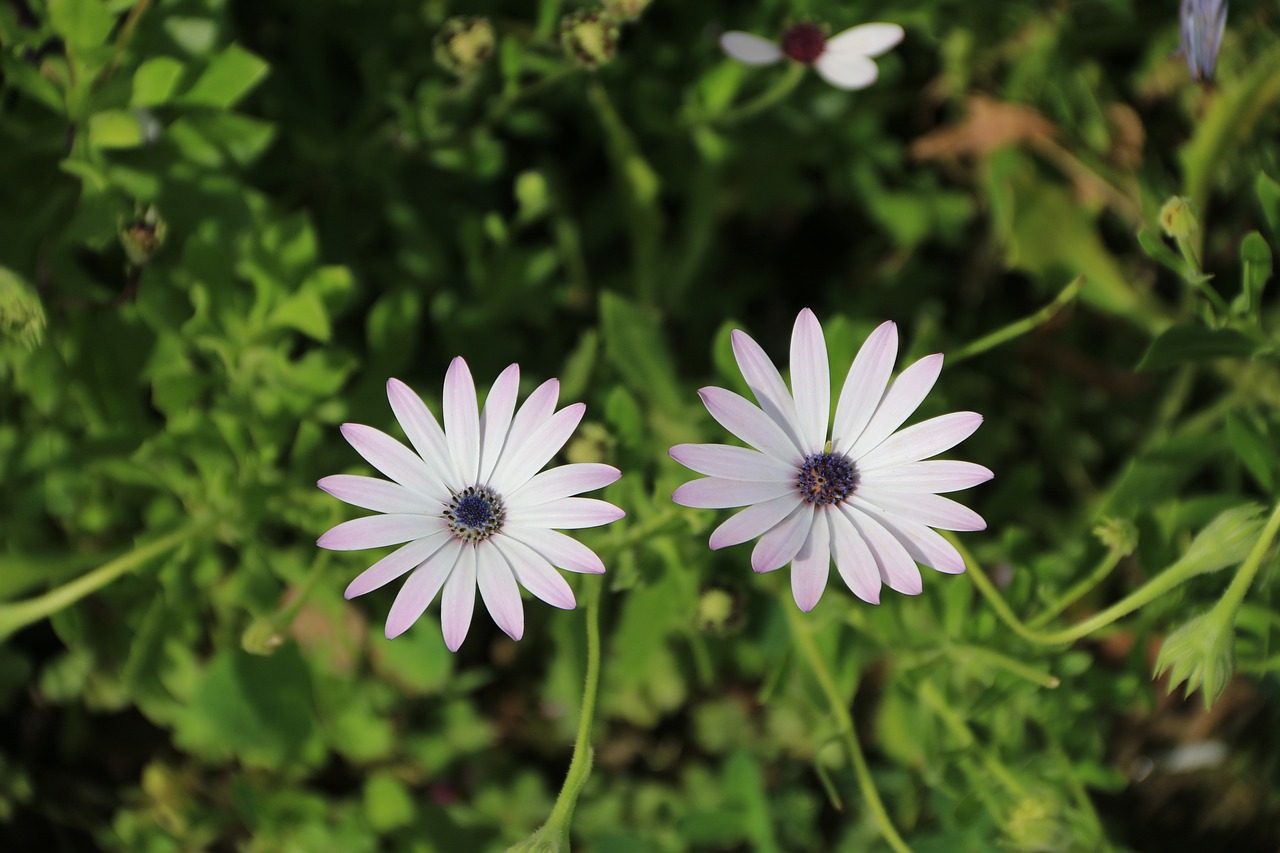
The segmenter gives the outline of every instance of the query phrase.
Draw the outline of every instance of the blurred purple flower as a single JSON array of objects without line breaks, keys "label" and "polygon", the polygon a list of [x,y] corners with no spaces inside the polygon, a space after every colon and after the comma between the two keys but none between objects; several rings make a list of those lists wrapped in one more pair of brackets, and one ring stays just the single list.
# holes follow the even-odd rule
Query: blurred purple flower
[{"label": "blurred purple flower", "polygon": [[1181,49],[1193,79],[1199,82],[1209,82],[1213,78],[1222,37],[1224,32],[1228,9],[1227,0],[1181,0],[1180,16]]}]

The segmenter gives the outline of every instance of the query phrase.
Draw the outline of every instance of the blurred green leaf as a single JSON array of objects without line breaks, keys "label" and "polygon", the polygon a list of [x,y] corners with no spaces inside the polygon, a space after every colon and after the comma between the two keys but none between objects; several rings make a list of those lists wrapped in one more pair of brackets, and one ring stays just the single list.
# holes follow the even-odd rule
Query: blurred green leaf
[{"label": "blurred green leaf", "polygon": [[1270,228],[1273,238],[1280,239],[1280,184],[1264,172],[1259,172],[1255,181],[1255,192],[1265,218]]},{"label": "blurred green leaf", "polygon": [[1276,444],[1263,434],[1250,422],[1234,414],[1227,414],[1226,425],[1228,440],[1237,457],[1258,482],[1266,493],[1273,492],[1278,461]]},{"label": "blurred green leaf", "polygon": [[136,108],[163,106],[171,101],[185,73],[185,67],[181,61],[171,57],[162,56],[149,59],[140,65],[134,73],[130,106]]},{"label": "blurred green leaf", "polygon": [[679,408],[681,397],[667,345],[663,338],[656,315],[621,296],[605,291],[600,297],[600,308],[602,332],[606,353],[614,367],[635,393],[649,400],[655,405],[669,409]]},{"label": "blurred green leaf", "polygon": [[1240,253],[1243,270],[1241,294],[1244,300],[1244,311],[1251,314],[1259,309],[1263,292],[1272,274],[1272,253],[1266,242],[1257,231],[1247,234],[1241,244]]},{"label": "blurred green leaf", "polygon": [[1251,340],[1241,333],[1232,329],[1210,329],[1200,326],[1174,326],[1161,333],[1151,344],[1137,366],[1138,370],[1154,371],[1167,369],[1184,363],[1205,361],[1223,358],[1250,358],[1258,348]]},{"label": "blurred green leaf", "polygon": [[137,116],[130,112],[121,110],[110,110],[92,115],[89,120],[89,137],[91,145],[101,149],[137,147],[142,141],[142,132]]},{"label": "blurred green leaf", "polygon": [[267,62],[233,43],[216,56],[188,90],[177,100],[184,104],[224,109],[235,105],[264,78],[269,69]]}]

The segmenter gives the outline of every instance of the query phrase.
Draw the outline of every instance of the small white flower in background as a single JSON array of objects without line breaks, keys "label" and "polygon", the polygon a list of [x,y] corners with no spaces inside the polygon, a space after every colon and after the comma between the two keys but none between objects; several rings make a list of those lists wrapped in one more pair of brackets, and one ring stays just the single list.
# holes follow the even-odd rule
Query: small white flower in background
[{"label": "small white flower in background", "polygon": [[1198,82],[1209,82],[1213,78],[1222,37],[1224,33],[1228,9],[1226,0],[1182,0],[1180,7],[1180,49],[1187,63],[1192,79]]},{"label": "small white flower in background", "polygon": [[854,595],[870,603],[879,603],[881,583],[912,596],[923,591],[917,562],[945,573],[963,573],[966,565],[956,549],[932,528],[965,531],[986,529],[984,520],[973,511],[939,494],[976,486],[994,476],[986,467],[962,461],[923,461],[958,444],[976,430],[983,418],[972,412],[952,413],[899,429],[932,389],[943,363],[940,353],[922,358],[889,382],[897,351],[897,329],[891,321],[878,326],[861,348],[844,382],[828,441],[831,395],[828,356],[820,323],[808,308],[796,319],[791,342],[792,392],[764,351],[745,333],[735,330],[731,336],[736,360],[760,407],[729,390],[709,386],[698,392],[710,413],[724,428],[756,449],[712,444],[683,444],[671,448],[670,455],[684,466],[707,476],[682,485],[672,496],[677,504],[701,508],[748,507],[721,524],[709,538],[713,551],[760,536],[750,559],[756,572],[768,572],[792,563],[792,594],[801,610],[811,611],[825,590],[831,560]]},{"label": "small white flower in background", "polygon": [[557,530],[600,526],[625,515],[611,503],[572,496],[611,484],[621,476],[615,467],[593,463],[571,464],[537,473],[564,446],[583,416],[586,407],[579,402],[555,412],[560,386],[554,378],[540,385],[515,412],[520,370],[515,363],[499,374],[480,412],[473,379],[463,358],[455,358],[446,373],[443,402],[444,430],[421,399],[406,384],[392,378],[387,385],[389,404],[416,452],[375,428],[357,424],[343,424],[342,434],[364,459],[394,482],[364,476],[336,475],[320,479],[319,487],[349,504],[383,513],[341,523],[322,535],[316,544],[336,551],[403,545],[355,578],[344,593],[349,600],[409,574],[389,610],[385,635],[392,639],[411,627],[443,587],[441,614],[443,635],[450,650],[458,650],[470,627],[476,588],[497,625],[516,641],[523,635],[524,618],[519,586],[553,606],[572,610],[576,602],[571,588],[553,566],[576,572],[601,573],[606,567],[592,550]]},{"label": "small white flower in background", "polygon": [[888,23],[872,23],[855,26],[827,39],[821,28],[812,23],[801,23],[788,28],[779,44],[741,30],[726,32],[720,39],[721,48],[733,58],[750,65],[769,65],[785,57],[802,64],[812,66],[827,82],[841,89],[854,90],[867,87],[877,79],[878,69],[872,58],[887,52],[903,39],[905,33],[900,25]]}]

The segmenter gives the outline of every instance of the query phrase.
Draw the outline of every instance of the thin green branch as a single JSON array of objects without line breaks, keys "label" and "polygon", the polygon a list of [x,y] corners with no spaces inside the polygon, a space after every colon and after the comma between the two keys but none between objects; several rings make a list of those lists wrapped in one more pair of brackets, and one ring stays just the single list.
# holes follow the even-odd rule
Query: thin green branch
[{"label": "thin green branch", "polygon": [[1085,280],[1085,276],[1078,276],[1067,285],[1052,301],[1034,313],[985,336],[949,354],[947,358],[949,364],[953,365],[987,351],[1025,334],[1046,323],[1064,307],[1075,299],[1083,287]]}]

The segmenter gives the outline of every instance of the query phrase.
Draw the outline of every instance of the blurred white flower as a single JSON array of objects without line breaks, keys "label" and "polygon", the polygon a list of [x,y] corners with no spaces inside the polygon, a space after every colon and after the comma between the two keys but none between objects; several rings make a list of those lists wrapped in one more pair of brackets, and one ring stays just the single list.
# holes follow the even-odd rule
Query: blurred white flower
[{"label": "blurred white flower", "polygon": [[741,31],[726,32],[720,39],[721,48],[733,58],[750,65],[768,65],[785,57],[802,64],[811,65],[829,83],[841,89],[854,90],[867,87],[877,79],[878,69],[873,59],[897,45],[905,35],[900,25],[888,23],[872,23],[855,26],[827,39],[821,28],[812,23],[800,23],[789,28],[778,43]]},{"label": "blurred white flower", "polygon": [[1228,9],[1227,0],[1182,0],[1180,8],[1180,33],[1181,49],[1193,79],[1199,82],[1208,82],[1213,78],[1222,37],[1224,32]]}]

